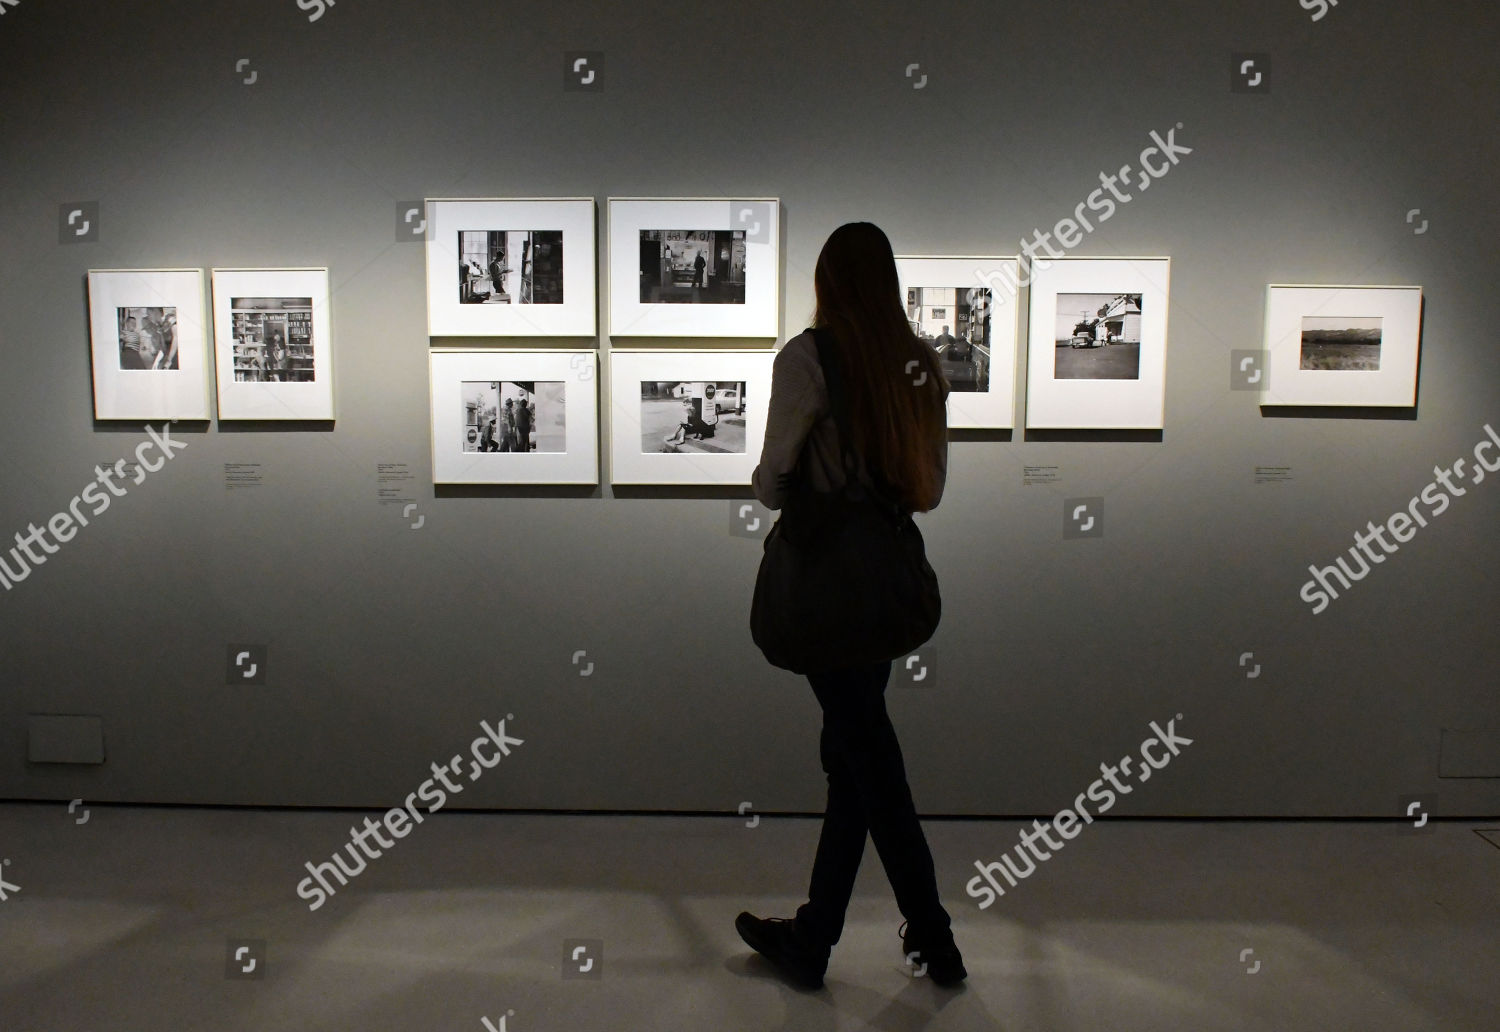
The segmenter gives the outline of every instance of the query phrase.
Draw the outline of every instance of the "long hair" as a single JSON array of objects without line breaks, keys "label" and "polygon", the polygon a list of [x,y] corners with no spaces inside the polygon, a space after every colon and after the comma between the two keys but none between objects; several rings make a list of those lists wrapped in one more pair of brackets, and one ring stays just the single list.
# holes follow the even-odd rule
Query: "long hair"
[{"label": "long hair", "polygon": [[822,249],[815,270],[816,311],[812,325],[829,333],[839,356],[852,440],[848,444],[863,458],[868,471],[883,479],[902,506],[915,513],[930,510],[939,496],[937,461],[947,435],[944,402],[948,387],[935,354],[914,333],[907,319],[892,248],[884,232],[869,222],[844,224],[833,232]]}]

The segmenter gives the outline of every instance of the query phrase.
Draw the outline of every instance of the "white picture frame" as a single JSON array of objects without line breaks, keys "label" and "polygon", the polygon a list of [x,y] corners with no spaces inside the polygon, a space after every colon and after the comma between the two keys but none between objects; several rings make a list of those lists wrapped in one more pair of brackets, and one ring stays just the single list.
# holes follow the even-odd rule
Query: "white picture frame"
[{"label": "white picture frame", "polygon": [[[212,416],[207,320],[204,298],[204,269],[88,270],[87,279],[94,408],[96,420],[209,420]],[[167,361],[176,368],[160,367]]]},{"label": "white picture frame", "polygon": [[[608,203],[610,337],[764,338],[773,341],[780,336],[780,200],[609,198]],[[658,262],[651,264],[645,251],[655,244]],[[708,257],[700,271],[695,264],[699,254]]]},{"label": "white picture frame", "polygon": [[[597,484],[599,478],[597,352],[590,350],[529,351],[490,349],[461,351],[433,350],[430,354],[430,387],[432,466],[434,484]],[[483,413],[500,413],[506,399],[529,400],[537,413],[528,431],[530,448],[520,452],[504,443],[504,431],[497,427],[490,437],[497,447],[486,447]]]},{"label": "white picture frame", "polygon": [[1415,406],[1419,366],[1422,293],[1421,286],[1383,286],[1270,284],[1267,289],[1263,347],[1267,354],[1267,377],[1260,393],[1260,406],[1339,406],[1410,407]]},{"label": "white picture frame", "polygon": [[[1010,429],[1014,427],[1016,363],[1019,334],[1019,256],[897,256],[896,261],[907,318],[920,337],[939,351],[939,359],[952,388],[947,401],[949,428]],[[962,361],[950,361],[947,355],[968,341],[967,355]],[[948,325],[958,344],[941,343],[943,325]],[[984,312],[988,329],[978,324],[975,312]]]},{"label": "white picture frame", "polygon": [[[612,349],[609,358],[611,431],[611,482],[617,484],[748,486],[763,449],[775,352],[730,350],[694,351],[635,351]],[[709,396],[715,400],[713,435],[696,440],[686,431],[681,446],[666,444],[665,439],[678,429],[690,406],[701,416]],[[674,385],[664,392],[647,397],[646,383]]]},{"label": "white picture frame", "polygon": [[[441,198],[426,200],[426,266],[428,329],[430,337],[593,337],[597,335],[596,250],[596,208],[594,198]],[[496,290],[489,259],[497,253],[503,256],[497,269],[502,283]],[[480,266],[477,278],[471,271],[461,279],[460,268],[473,262]],[[532,259],[545,251],[549,256],[560,250],[560,261]],[[521,258],[511,254],[519,247]]]},{"label": "white picture frame", "polygon": [[1168,257],[1069,258],[1035,258],[1030,286],[1026,425],[1028,429],[1164,430],[1170,262]]},{"label": "white picture frame", "polygon": [[212,269],[212,284],[219,420],[235,421],[333,421],[336,417],[328,268]]}]

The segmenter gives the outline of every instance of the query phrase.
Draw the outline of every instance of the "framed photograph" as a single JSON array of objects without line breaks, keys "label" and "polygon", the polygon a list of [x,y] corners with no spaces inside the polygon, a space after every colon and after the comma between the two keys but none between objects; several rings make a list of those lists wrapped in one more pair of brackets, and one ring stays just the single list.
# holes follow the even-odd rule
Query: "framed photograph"
[{"label": "framed photograph", "polygon": [[695,484],[748,485],[763,447],[775,352],[718,351],[642,352],[610,351],[610,383],[612,482],[619,484]]},{"label": "framed photograph", "polygon": [[324,268],[300,269],[216,269],[212,272],[219,420],[334,420],[335,412],[328,270]]},{"label": "framed photograph", "polygon": [[1030,290],[1026,427],[1032,429],[1163,429],[1170,260],[1164,257],[1116,258],[1063,258],[1035,259]]},{"label": "framed photograph", "polygon": [[1411,407],[1416,401],[1422,295],[1420,286],[1324,286],[1272,284],[1268,287],[1264,341],[1268,357],[1267,377],[1260,394],[1261,406],[1338,406]]},{"label": "framed photograph", "polygon": [[426,245],[428,319],[430,336],[589,337],[596,336],[596,250],[595,201],[591,198],[566,199],[430,199],[426,202],[428,225]]},{"label": "framed photograph", "polygon": [[610,334],[614,337],[717,337],[774,339],[779,336],[779,205],[778,199],[726,200],[609,199]]},{"label": "framed photograph", "polygon": [[156,270],[89,270],[88,285],[95,418],[106,420],[206,420],[211,418],[208,342],[202,269],[160,269]]},{"label": "framed photograph", "polygon": [[597,356],[595,351],[534,351],[435,351],[429,356],[434,484],[594,484],[598,483]]},{"label": "framed photograph", "polygon": [[946,257],[900,256],[897,264],[907,316],[914,332],[935,351],[952,389],[948,399],[948,426],[960,428],[1010,428],[1014,426],[1014,396],[1018,317],[1019,262],[1017,257]]}]

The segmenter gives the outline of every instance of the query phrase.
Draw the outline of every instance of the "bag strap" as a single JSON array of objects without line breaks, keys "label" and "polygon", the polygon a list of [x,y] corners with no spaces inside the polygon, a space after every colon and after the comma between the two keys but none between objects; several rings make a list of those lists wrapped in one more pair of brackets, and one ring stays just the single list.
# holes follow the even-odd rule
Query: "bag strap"
[{"label": "bag strap", "polygon": [[[827,387],[833,417],[838,430],[846,493],[856,480],[855,473],[858,467],[851,445],[847,407],[847,396],[843,386],[842,369],[830,335],[825,329],[809,327],[808,331],[813,336]],[[887,493],[891,487],[879,472],[866,466],[866,471],[874,484],[861,485],[881,506],[897,516],[909,516]]]},{"label": "bag strap", "polygon": [[849,419],[847,412],[847,402],[842,383],[842,370],[829,333],[821,328],[809,328],[808,332],[812,335],[816,346],[820,365],[823,371],[832,414],[839,434],[842,467],[848,482],[852,482],[858,466],[850,444]]}]

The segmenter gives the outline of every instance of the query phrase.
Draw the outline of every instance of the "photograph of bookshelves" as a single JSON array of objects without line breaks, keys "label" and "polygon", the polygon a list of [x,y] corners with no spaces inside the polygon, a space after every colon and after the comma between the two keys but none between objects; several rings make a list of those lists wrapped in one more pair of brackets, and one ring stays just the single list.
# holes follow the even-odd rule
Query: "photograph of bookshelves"
[{"label": "photograph of bookshelves", "polygon": [[332,332],[329,307],[328,270],[324,268],[293,268],[285,269],[213,269],[213,310],[220,420],[334,420]]},{"label": "photograph of bookshelves", "polygon": [[234,298],[232,302],[234,380],[242,382],[311,382],[316,379],[312,333],[312,298]]}]

